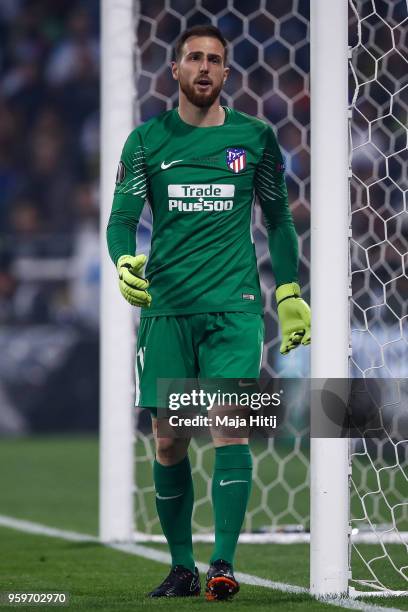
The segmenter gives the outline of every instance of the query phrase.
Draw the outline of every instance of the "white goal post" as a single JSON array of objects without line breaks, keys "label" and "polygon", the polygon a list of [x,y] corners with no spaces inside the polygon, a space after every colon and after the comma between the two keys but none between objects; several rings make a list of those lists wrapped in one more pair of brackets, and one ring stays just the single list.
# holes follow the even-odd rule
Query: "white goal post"
[{"label": "white goal post", "polygon": [[101,97],[101,214],[100,218],[101,254],[101,305],[100,394],[101,399],[100,422],[100,537],[103,542],[130,541],[133,535],[133,494],[134,484],[133,461],[133,378],[132,374],[133,348],[129,339],[133,337],[131,308],[123,299],[118,290],[115,271],[106,249],[106,228],[110,213],[117,166],[123,145],[133,126],[133,101],[134,95],[133,66],[134,29],[132,0],[102,0],[101,44],[102,54]]},{"label": "white goal post", "polygon": [[[344,0],[313,0],[311,4],[310,27],[311,87],[311,299],[312,323],[311,379],[335,378],[347,379],[349,350],[349,268],[348,143],[348,5]],[[348,439],[311,438],[311,497],[310,582],[311,593],[319,596],[344,595],[348,592],[349,503],[348,484],[349,462]],[[312,419],[315,406],[311,405]]]}]

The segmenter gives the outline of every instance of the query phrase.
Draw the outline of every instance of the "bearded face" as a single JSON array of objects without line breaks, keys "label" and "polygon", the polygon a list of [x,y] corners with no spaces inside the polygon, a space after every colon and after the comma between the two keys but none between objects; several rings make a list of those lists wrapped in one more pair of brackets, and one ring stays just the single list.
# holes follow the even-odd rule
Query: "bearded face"
[{"label": "bearded face", "polygon": [[193,36],[184,43],[182,55],[178,62],[173,64],[173,77],[179,81],[180,89],[190,103],[200,108],[207,108],[213,105],[219,96],[228,73],[228,68],[224,68],[224,47],[218,39],[206,36]]}]

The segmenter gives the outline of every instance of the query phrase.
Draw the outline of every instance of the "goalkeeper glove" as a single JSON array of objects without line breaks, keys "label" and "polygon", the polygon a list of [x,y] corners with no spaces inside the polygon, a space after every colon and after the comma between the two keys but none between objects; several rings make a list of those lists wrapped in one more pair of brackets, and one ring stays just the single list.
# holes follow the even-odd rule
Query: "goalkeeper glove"
[{"label": "goalkeeper glove", "polygon": [[117,269],[119,277],[119,288],[124,298],[133,306],[149,307],[151,302],[151,297],[147,290],[149,286],[148,280],[142,277],[142,270],[147,259],[145,255],[141,254],[136,256],[126,255],[121,256],[117,263]]},{"label": "goalkeeper glove", "polygon": [[276,291],[276,297],[278,308],[278,314],[282,336],[282,342],[280,348],[280,353],[286,355],[300,344],[307,345],[311,343],[311,331],[310,327],[311,317],[310,307],[300,296],[300,286],[296,283],[288,283],[278,287]]}]

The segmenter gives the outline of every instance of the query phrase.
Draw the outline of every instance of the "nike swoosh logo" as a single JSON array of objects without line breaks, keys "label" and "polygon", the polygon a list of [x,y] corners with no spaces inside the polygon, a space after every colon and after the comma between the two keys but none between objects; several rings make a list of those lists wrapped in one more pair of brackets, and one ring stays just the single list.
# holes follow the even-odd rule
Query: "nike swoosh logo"
[{"label": "nike swoosh logo", "polygon": [[244,480],[235,480],[227,481],[221,480],[220,482],[220,486],[225,486],[236,483],[244,483],[248,484],[248,481]]},{"label": "nike swoosh logo", "polygon": [[160,500],[168,500],[178,498],[182,496],[183,494],[183,493],[173,496],[160,496],[160,495],[156,493],[156,498]]},{"label": "nike swoosh logo", "polygon": [[161,169],[165,170],[166,169],[170,167],[172,165],[179,162],[183,161],[181,158],[180,160],[176,160],[172,161],[167,164],[164,162],[161,163]]}]

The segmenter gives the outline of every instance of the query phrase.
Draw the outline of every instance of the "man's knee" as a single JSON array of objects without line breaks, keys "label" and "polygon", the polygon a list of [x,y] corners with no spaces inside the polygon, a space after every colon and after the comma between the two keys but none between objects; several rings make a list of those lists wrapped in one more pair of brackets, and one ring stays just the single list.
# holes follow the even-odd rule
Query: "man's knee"
[{"label": "man's knee", "polygon": [[159,463],[163,465],[173,465],[182,461],[187,454],[189,442],[189,440],[169,438],[161,438],[157,437],[155,441],[156,445],[156,458]]},{"label": "man's knee", "polygon": [[171,464],[176,463],[180,452],[175,440],[170,438],[156,438],[156,455],[158,462],[167,465]]},{"label": "man's knee", "polygon": [[169,436],[161,436],[158,430],[157,418],[152,418],[152,429],[154,434],[156,458],[159,463],[163,465],[173,465],[181,461],[187,454],[190,439],[176,438]]}]

